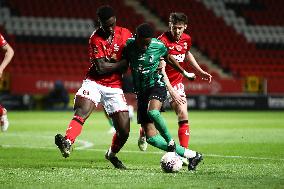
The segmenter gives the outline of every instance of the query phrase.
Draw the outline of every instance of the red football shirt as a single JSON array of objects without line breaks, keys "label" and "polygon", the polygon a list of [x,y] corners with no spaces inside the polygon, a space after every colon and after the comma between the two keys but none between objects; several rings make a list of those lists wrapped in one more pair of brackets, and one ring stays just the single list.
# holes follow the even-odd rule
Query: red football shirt
[{"label": "red football shirt", "polygon": [[[104,33],[102,29],[101,28],[95,31],[91,36],[89,40],[89,58],[92,59],[106,58],[107,59],[114,59],[117,61],[121,60],[122,55],[122,51],[125,45],[128,38],[132,37],[131,33],[128,29],[117,26],[114,29],[114,36],[112,41],[110,42],[104,37]],[[122,86],[122,74],[120,73],[116,73],[104,75],[101,76],[97,74],[95,67],[92,64],[87,73],[86,78],[89,79],[93,80],[102,85],[114,88],[121,88]]]},{"label": "red football shirt", "polygon": [[2,47],[7,44],[7,43],[3,36],[0,34],[0,47]]},{"label": "red football shirt", "polygon": [[[185,67],[184,62],[185,57],[186,53],[190,50],[191,44],[191,37],[188,35],[184,33],[182,34],[180,39],[179,41],[175,41],[172,37],[171,33],[168,31],[169,32],[165,32],[160,36],[157,38],[162,41],[168,49],[168,53],[174,57],[180,64],[183,67]],[[175,70],[172,66],[168,65],[167,65],[165,70],[166,70],[167,75],[172,86],[177,85],[175,84],[181,83],[183,78],[182,74]]]}]

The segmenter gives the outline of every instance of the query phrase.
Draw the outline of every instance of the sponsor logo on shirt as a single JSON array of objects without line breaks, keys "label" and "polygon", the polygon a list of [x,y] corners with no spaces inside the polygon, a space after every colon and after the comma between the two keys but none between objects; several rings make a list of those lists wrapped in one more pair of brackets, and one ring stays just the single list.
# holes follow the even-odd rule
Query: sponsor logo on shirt
[{"label": "sponsor logo on shirt", "polygon": [[177,51],[181,51],[182,50],[182,46],[178,45],[176,45],[176,49]]},{"label": "sponsor logo on shirt", "polygon": [[180,54],[176,55],[171,55],[179,62],[184,62],[185,56],[185,54]]},{"label": "sponsor logo on shirt", "polygon": [[119,45],[115,44],[114,47],[114,52],[118,52],[119,50]]}]

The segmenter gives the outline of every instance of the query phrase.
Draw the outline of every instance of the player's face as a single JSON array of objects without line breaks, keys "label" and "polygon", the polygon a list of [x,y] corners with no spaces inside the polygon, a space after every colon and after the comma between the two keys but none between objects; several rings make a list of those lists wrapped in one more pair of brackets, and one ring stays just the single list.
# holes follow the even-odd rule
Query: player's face
[{"label": "player's face", "polygon": [[170,22],[169,24],[170,30],[172,35],[175,40],[179,40],[184,31],[187,27],[187,25],[182,22],[173,24],[173,23]]},{"label": "player's face", "polygon": [[116,25],[116,17],[114,16],[112,17],[111,17],[107,20],[102,22],[102,21],[100,22],[103,30],[105,31],[106,35],[113,35],[114,33],[114,29]]},{"label": "player's face", "polygon": [[138,46],[139,50],[144,51],[148,50],[147,49],[150,45],[152,38],[144,38],[137,36],[136,40],[137,48]]}]

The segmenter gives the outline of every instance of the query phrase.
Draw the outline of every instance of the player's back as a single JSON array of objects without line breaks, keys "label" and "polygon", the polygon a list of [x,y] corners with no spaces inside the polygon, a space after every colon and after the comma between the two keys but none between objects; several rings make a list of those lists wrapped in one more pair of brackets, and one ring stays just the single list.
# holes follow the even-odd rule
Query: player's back
[{"label": "player's back", "polygon": [[128,60],[132,73],[136,91],[141,91],[145,90],[150,87],[154,86],[155,84],[164,85],[164,83],[161,79],[162,77],[161,73],[157,70],[160,62],[160,58],[167,54],[167,50],[165,46],[162,42],[155,38],[152,38],[151,42],[146,51],[139,50],[135,44],[135,40],[136,39],[132,38],[127,41],[127,45],[125,49],[125,54],[126,54],[125,58]]}]

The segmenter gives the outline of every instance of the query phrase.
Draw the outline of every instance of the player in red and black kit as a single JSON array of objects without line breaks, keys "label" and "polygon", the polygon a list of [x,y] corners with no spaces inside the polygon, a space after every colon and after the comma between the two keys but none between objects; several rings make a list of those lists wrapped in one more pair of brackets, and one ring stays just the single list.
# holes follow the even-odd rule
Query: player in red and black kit
[{"label": "player in red and black kit", "polygon": [[[3,74],[3,72],[6,67],[11,61],[14,55],[14,51],[10,45],[7,42],[1,34],[0,35],[0,43],[1,51],[3,51],[5,55],[4,54],[4,58],[0,65],[0,79],[2,78]],[[9,124],[7,116],[7,111],[1,104],[0,106],[0,121],[1,131],[7,131]]]},{"label": "player in red and black kit", "polygon": [[[210,83],[212,76],[200,68],[194,57],[189,50],[191,46],[191,37],[187,34],[183,33],[187,27],[188,18],[184,13],[171,13],[169,19],[169,31],[163,33],[163,34],[157,38],[162,41],[168,49],[168,53],[174,57],[180,64],[181,66],[185,67],[186,62],[190,62],[191,66],[197,71],[199,76],[203,79],[208,80]],[[178,103],[172,99],[172,97],[168,94],[168,99],[172,107],[175,111],[178,117],[178,126],[179,124],[178,134],[180,145],[188,149],[188,145],[190,136],[190,132],[189,128],[187,106],[186,95],[184,91],[184,86],[182,82],[183,78],[183,75],[175,70],[171,65],[167,64],[165,70],[169,80],[172,86],[177,93],[184,99],[184,103]],[[143,151],[147,147],[144,142],[143,129],[140,133],[140,137],[138,141],[139,148]]]},{"label": "player in red and black kit", "polygon": [[66,131],[65,138],[60,134],[55,135],[55,143],[58,147],[65,158],[69,156],[71,147],[75,140],[80,134],[84,123],[96,106],[101,103],[108,115],[112,118],[116,132],[113,137],[111,146],[105,154],[106,159],[110,161],[117,169],[124,169],[126,168],[116,156],[116,155],[124,145],[128,138],[130,129],[130,124],[128,108],[122,89],[122,73],[121,66],[116,68],[116,61],[120,61],[122,54],[122,50],[125,45],[128,38],[132,36],[131,32],[128,29],[116,26],[116,19],[113,8],[107,6],[103,6],[97,9],[97,15],[99,20],[100,26],[91,36],[89,40],[89,55],[91,66],[88,71],[81,87],[76,94],[74,107],[75,113]]}]

